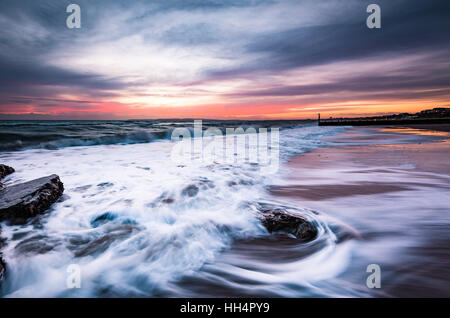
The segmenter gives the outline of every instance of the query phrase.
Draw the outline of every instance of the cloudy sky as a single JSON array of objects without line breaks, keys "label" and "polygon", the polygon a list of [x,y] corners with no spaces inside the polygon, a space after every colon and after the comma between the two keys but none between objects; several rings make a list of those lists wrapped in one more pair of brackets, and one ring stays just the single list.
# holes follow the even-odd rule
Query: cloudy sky
[{"label": "cloudy sky", "polygon": [[[325,116],[352,116],[364,114],[416,111],[437,106],[450,106],[450,2],[446,0],[150,0],[70,0],[0,0],[0,118],[89,119],[167,118],[176,117],[201,118],[313,118],[319,111]],[[66,25],[66,8],[72,2],[81,6],[81,29],[68,29]],[[372,2],[381,6],[381,29],[368,29],[366,8]]]}]

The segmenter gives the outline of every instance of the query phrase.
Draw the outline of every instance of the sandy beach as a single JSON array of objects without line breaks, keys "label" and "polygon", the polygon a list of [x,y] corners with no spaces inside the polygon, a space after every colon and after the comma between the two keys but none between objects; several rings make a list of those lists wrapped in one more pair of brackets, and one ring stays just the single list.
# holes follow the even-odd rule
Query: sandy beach
[{"label": "sandy beach", "polygon": [[[319,149],[293,158],[288,164],[290,172],[286,180],[269,188],[274,197],[289,200],[292,204],[304,206],[318,211],[345,227],[351,228],[359,239],[353,239],[352,255],[345,271],[335,279],[327,282],[335,287],[347,284],[348,288],[358,289],[369,294],[387,297],[450,297],[450,271],[448,266],[450,237],[448,233],[450,217],[450,162],[448,158],[450,153],[449,126],[440,127],[389,128],[350,128],[346,133],[328,138],[335,145],[330,148]],[[379,264],[382,270],[382,288],[378,290],[365,289],[365,268],[370,263]]]},{"label": "sandy beach", "polygon": [[[427,184],[404,181],[389,182],[373,179],[369,176],[358,181],[351,183],[351,174],[392,173],[391,169],[399,169],[406,173],[411,172],[429,177],[428,173],[437,174],[432,177],[441,180],[440,175],[446,176],[450,175],[450,164],[448,157],[450,150],[450,133],[431,130],[423,130],[407,128],[394,128],[366,129],[365,132],[375,132],[375,134],[365,135],[359,132],[364,129],[353,128],[346,133],[329,139],[337,145],[343,143],[347,145],[323,149],[319,149],[303,155],[295,156],[288,165],[296,171],[292,177],[293,181],[298,178],[302,184],[284,187],[275,187],[270,191],[277,195],[293,195],[309,200],[323,200],[331,198],[345,196],[378,194],[399,191],[406,191],[417,185],[433,187],[440,187],[434,183]],[[326,179],[324,175],[326,170],[330,171],[330,176],[339,169],[345,170],[349,177],[342,179],[343,184],[331,184],[321,181]],[[410,134],[419,138],[406,143],[394,134]],[[317,174],[317,178],[311,177],[312,184],[304,184],[305,176],[312,176]],[[427,141],[419,137],[428,137]]]}]

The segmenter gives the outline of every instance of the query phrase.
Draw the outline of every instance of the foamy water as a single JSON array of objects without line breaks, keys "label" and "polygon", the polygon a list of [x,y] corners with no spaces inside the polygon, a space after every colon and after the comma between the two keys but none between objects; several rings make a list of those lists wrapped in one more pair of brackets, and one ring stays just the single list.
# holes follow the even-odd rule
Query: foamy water
[{"label": "foamy water", "polygon": [[[349,258],[350,243],[337,248],[337,238],[325,220],[314,212],[298,207],[295,211],[315,222],[319,230],[318,239],[305,245],[296,244],[291,248],[301,250],[302,257],[276,264],[247,259],[226,253],[238,242],[269,238],[268,234],[255,216],[254,207],[267,199],[266,186],[283,177],[287,171],[283,168],[271,174],[261,172],[261,166],[253,164],[205,164],[190,161],[182,165],[171,160],[171,151],[174,143],[166,139],[156,140],[150,142],[109,144],[65,147],[54,149],[35,148],[0,154],[0,161],[15,168],[16,172],[5,180],[8,185],[55,173],[59,175],[65,186],[64,196],[43,216],[24,226],[2,226],[2,234],[8,244],[2,249],[9,270],[1,292],[6,297],[125,296],[162,296],[212,295],[208,292],[196,292],[186,287],[186,280],[210,281],[243,293],[255,283],[236,282],[241,278],[262,284],[261,294],[269,292],[273,295],[292,296],[304,293],[301,289],[310,284],[336,275],[345,268]],[[327,145],[321,137],[340,133],[344,128],[305,127],[282,129],[280,137],[280,158],[283,163],[291,156]],[[69,264],[78,264],[82,271],[82,289],[68,289],[66,283]],[[268,204],[283,205],[271,200]]]}]

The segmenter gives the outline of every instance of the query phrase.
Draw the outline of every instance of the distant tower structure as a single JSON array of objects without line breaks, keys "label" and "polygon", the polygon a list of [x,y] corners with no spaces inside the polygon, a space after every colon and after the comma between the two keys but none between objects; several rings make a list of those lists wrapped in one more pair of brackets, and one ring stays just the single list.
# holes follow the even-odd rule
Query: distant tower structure
[{"label": "distant tower structure", "polygon": [[318,113],[318,121],[320,124],[320,113]]}]

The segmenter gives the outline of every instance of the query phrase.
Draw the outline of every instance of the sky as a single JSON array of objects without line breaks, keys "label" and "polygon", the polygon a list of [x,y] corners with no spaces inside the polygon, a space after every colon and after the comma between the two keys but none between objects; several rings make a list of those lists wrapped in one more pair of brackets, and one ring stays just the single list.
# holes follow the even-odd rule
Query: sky
[{"label": "sky", "polygon": [[[199,0],[38,0],[0,0],[0,119],[142,119],[165,118],[270,119],[292,119],[315,118],[320,111],[322,117],[348,117],[418,111],[429,108],[450,106],[450,2],[446,0]],[[367,5],[377,3],[381,9],[381,29],[369,29],[366,25]],[[81,29],[68,29],[66,8],[72,2],[81,7]]]}]

